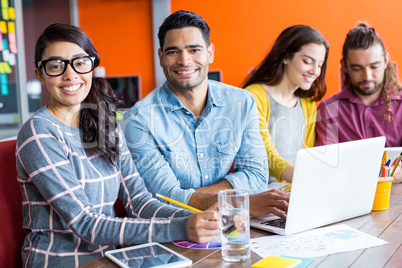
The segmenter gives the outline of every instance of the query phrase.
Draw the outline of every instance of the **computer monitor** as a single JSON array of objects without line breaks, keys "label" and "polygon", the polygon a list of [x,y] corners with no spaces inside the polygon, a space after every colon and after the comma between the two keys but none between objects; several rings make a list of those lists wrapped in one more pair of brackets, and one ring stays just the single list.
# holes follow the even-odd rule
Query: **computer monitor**
[{"label": "computer monitor", "polygon": [[[0,93],[0,125],[18,124],[20,120],[18,107],[17,85],[16,81],[9,81],[7,84],[7,91],[5,95],[4,92]],[[28,97],[29,116],[33,115],[41,106],[41,100],[42,88],[41,84],[39,80],[28,80],[26,86],[26,90]]]},{"label": "computer monitor", "polygon": [[208,72],[208,79],[210,80],[214,80],[219,82],[223,81],[221,80],[222,78],[221,71],[219,70],[212,70]]},{"label": "computer monitor", "polygon": [[106,77],[106,79],[116,93],[118,97],[124,101],[124,108],[131,108],[140,98],[140,77],[135,75],[131,76],[122,76],[110,77]]}]

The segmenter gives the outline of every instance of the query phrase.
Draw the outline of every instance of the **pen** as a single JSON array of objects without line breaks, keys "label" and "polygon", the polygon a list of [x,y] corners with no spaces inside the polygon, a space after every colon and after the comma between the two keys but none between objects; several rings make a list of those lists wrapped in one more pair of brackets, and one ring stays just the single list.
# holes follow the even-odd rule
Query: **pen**
[{"label": "pen", "polygon": [[184,204],[180,202],[167,197],[159,194],[157,192],[156,197],[157,197],[182,207],[195,212],[203,212],[200,210],[195,208],[188,205]]},{"label": "pen", "polygon": [[381,177],[388,177],[389,175],[389,167],[385,166],[382,166],[381,173]]}]

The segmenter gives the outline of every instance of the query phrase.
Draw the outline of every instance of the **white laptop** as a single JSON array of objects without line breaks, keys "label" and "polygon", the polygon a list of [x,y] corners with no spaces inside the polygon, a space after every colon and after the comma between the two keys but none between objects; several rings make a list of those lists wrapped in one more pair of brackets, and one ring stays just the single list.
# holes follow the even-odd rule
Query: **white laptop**
[{"label": "white laptop", "polygon": [[297,153],[286,222],[273,215],[259,218],[250,217],[252,227],[283,235],[288,235],[308,230],[369,213],[372,208],[385,142],[385,136],[373,138],[299,150]]}]

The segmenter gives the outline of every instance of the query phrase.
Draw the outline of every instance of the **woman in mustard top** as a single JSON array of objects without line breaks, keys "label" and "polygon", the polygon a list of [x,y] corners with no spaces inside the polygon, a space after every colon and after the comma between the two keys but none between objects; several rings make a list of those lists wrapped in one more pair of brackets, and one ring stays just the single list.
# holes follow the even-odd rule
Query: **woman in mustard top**
[{"label": "woman in mustard top", "polygon": [[315,134],[316,106],[314,101],[319,101],[324,95],[326,91],[325,77],[329,47],[328,43],[317,30],[305,25],[295,25],[286,29],[279,35],[268,54],[258,66],[247,77],[243,87],[251,92],[256,100],[260,117],[260,128],[267,152],[270,176],[279,180],[292,181],[296,151],[302,148],[314,146]]}]

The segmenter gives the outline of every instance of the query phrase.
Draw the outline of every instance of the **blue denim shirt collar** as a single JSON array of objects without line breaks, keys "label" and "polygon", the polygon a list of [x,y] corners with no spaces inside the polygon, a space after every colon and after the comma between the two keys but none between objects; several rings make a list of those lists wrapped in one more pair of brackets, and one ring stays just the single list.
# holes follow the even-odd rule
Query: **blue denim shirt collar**
[{"label": "blue denim shirt collar", "polygon": [[[163,104],[165,104],[164,107],[166,112],[171,112],[176,110],[183,109],[188,110],[177,97],[170,88],[167,81],[162,85],[162,87],[160,91],[160,99]],[[209,108],[213,106],[219,107],[220,106],[224,106],[224,103],[220,94],[216,87],[208,81],[208,98],[206,108]]]},{"label": "blue denim shirt collar", "polygon": [[[218,91],[217,88],[214,87],[212,83],[208,82],[208,96],[207,107],[214,105],[215,106],[224,106],[224,103],[221,96]],[[221,84],[213,84],[218,86],[217,87],[221,86],[219,85]]]}]

